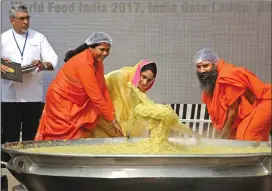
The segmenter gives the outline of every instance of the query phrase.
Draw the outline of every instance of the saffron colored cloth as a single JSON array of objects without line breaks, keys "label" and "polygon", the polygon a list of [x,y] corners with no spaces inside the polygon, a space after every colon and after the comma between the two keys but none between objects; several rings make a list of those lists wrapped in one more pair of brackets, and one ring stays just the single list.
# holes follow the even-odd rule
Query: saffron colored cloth
[{"label": "saffron colored cloth", "polygon": [[[218,75],[214,92],[212,97],[203,92],[202,96],[202,100],[206,105],[214,127],[219,130],[223,128],[226,118],[228,109],[237,99],[239,103],[237,114],[237,117],[232,126],[232,138],[236,138],[238,140],[250,140],[267,141],[269,137],[269,133],[271,129],[271,84],[265,84],[254,74],[242,67],[238,67],[224,62],[224,60],[219,60],[217,65]],[[245,96],[245,91],[250,91],[255,96],[256,100],[252,104]]]},{"label": "saffron colored cloth", "polygon": [[111,121],[115,119],[115,114],[112,102],[107,89],[104,76],[104,68],[103,63],[96,63],[96,67],[90,51],[91,50],[87,49],[76,55],[66,62],[59,72],[54,80],[50,85],[47,92],[45,105],[35,139],[38,140],[76,139],[84,138],[87,132],[94,128],[102,115],[105,120]]}]

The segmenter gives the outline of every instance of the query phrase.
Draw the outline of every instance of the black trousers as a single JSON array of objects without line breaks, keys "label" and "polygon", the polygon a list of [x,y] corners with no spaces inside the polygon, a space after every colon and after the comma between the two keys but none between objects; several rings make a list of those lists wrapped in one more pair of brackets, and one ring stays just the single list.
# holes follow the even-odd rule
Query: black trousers
[{"label": "black trousers", "polygon": [[[40,102],[2,102],[1,105],[1,144],[8,142],[15,142],[20,140],[20,133],[22,130],[22,141],[33,140],[34,140],[37,130],[43,107],[43,104]],[[4,158],[6,158],[5,154],[2,151],[2,156],[4,155]],[[3,159],[3,157],[0,158]]]}]

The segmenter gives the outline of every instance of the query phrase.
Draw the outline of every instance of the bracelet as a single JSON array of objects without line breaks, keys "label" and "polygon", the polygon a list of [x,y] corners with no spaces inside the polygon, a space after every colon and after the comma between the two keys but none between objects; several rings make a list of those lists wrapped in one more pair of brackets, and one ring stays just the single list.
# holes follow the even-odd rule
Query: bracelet
[{"label": "bracelet", "polygon": [[116,124],[116,119],[114,119],[111,123],[112,126],[115,122]]}]

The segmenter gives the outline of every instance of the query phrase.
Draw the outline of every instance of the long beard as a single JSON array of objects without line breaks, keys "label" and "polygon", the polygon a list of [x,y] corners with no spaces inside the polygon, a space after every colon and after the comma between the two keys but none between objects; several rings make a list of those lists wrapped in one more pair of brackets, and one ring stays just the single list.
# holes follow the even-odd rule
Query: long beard
[{"label": "long beard", "polygon": [[197,76],[200,82],[201,89],[207,93],[212,96],[215,88],[216,82],[218,75],[218,71],[217,73],[216,67],[212,67],[214,68],[210,71],[209,72],[205,72],[201,73],[197,72]]}]

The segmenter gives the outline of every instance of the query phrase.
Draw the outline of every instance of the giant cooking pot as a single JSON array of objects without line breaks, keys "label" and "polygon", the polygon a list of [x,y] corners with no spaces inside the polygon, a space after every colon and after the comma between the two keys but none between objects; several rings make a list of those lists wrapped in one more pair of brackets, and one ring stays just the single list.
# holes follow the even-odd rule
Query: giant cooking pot
[{"label": "giant cooking pot", "polygon": [[[233,191],[271,191],[271,152],[266,153],[205,155],[201,154],[179,155],[94,155],[57,154],[28,152],[19,149],[32,147],[49,146],[90,144],[113,143],[118,143],[126,141],[133,142],[143,140],[139,138],[132,138],[128,140],[124,138],[105,138],[101,139],[87,139],[67,141],[46,141],[36,142],[32,141],[8,143],[2,145],[2,150],[12,156],[11,160],[7,163],[7,167],[12,174],[30,191],[96,191],[113,190],[124,191],[137,191],[141,190],[156,191],[164,190],[171,191]],[[258,146],[260,145],[269,147],[272,145],[268,142],[254,142],[212,139],[200,139],[197,144],[206,145],[210,145],[238,147]],[[180,138],[169,138],[169,141],[187,144],[187,140]]]}]

